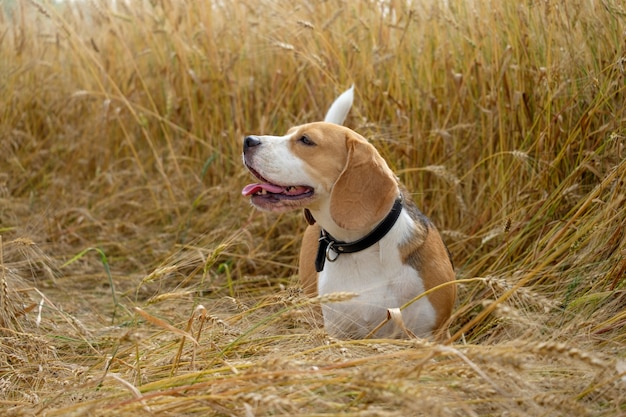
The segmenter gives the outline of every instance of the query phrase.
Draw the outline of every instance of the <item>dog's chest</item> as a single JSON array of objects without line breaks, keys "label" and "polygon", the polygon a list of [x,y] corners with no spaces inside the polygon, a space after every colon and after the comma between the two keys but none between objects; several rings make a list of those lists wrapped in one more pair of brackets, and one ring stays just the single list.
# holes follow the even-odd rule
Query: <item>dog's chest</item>
[{"label": "dog's chest", "polygon": [[365,303],[368,299],[383,301],[395,307],[407,290],[413,292],[423,292],[423,287],[421,279],[415,270],[401,262],[398,251],[386,251],[392,253],[381,253],[380,243],[358,253],[342,254],[333,262],[327,260],[324,269],[319,276],[319,294],[326,294],[340,292],[349,292],[358,293]]},{"label": "dog's chest", "polygon": [[[380,242],[361,252],[340,255],[334,262],[326,262],[324,270],[319,274],[318,289],[320,295],[344,292],[354,293],[359,295],[346,302],[330,303],[322,305],[325,326],[329,334],[339,337],[363,338],[387,317],[387,309],[400,307],[425,291],[424,284],[417,270],[403,263],[400,255],[399,244],[404,238],[405,229],[400,221]],[[435,313],[429,300],[425,297],[409,306],[404,315],[406,326],[418,335],[426,335],[430,333],[435,321]],[[391,324],[387,324],[376,335],[380,337],[393,337],[399,331]]]}]

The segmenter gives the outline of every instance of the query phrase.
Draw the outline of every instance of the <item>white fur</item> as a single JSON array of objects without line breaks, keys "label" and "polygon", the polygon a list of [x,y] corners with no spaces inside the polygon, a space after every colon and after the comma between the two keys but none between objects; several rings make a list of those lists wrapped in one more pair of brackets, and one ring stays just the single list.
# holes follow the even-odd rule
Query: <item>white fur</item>
[{"label": "white fur", "polygon": [[353,103],[354,95],[354,83],[351,88],[342,93],[332,104],[326,114],[324,121],[327,122],[342,125]]},{"label": "white fur", "polygon": [[262,167],[261,173],[266,180],[278,185],[288,186],[289,185],[307,185],[312,186],[316,185],[312,178],[307,175],[305,170],[303,161],[290,152],[288,144],[292,134],[282,136],[259,136],[258,139],[263,143],[263,147],[262,151],[256,152],[251,159],[255,167]]},{"label": "white fur", "polygon": [[[402,262],[398,246],[408,238],[406,231],[413,231],[413,221],[404,209],[402,214],[392,229],[380,242],[361,252],[340,255],[335,262],[326,261],[324,270],[318,276],[318,293],[324,295],[340,292],[352,292],[360,295],[348,301],[322,304],[325,330],[333,337],[363,338],[387,317],[387,309],[400,307],[415,297],[424,292],[423,282],[417,271]],[[436,320],[436,313],[426,296],[410,305],[403,313],[404,322],[407,328],[417,335],[423,337],[430,336]],[[380,329],[375,337],[401,337],[401,330],[391,322]]]}]

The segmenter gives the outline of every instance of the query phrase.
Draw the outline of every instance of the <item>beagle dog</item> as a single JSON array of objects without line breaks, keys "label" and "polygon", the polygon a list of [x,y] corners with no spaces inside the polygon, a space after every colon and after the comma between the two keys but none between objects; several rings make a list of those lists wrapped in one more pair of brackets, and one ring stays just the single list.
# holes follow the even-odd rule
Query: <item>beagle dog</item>
[{"label": "beagle dog", "polygon": [[[309,225],[305,232],[300,253],[299,276],[305,293],[311,297],[343,292],[358,294],[349,300],[322,304],[324,325],[328,334],[336,338],[404,337],[408,331],[417,336],[424,337],[447,332],[447,323],[455,302],[456,290],[454,283],[445,285],[405,306],[421,294],[442,284],[456,280],[450,255],[437,230],[430,220],[420,212],[385,161],[369,142],[351,129],[341,126],[352,104],[353,92],[352,88],[341,95],[331,106],[323,122],[310,123],[291,128],[284,136],[246,136],[243,142],[243,163],[260,182],[248,185],[242,191],[258,209],[279,213],[303,208]],[[387,319],[390,310],[404,306],[401,315],[404,327]]]}]

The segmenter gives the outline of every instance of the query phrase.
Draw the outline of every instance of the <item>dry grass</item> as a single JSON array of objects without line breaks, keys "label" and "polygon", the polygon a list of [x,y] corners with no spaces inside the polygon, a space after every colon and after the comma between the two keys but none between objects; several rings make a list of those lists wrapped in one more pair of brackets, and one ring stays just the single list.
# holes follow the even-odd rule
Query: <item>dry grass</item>
[{"label": "dry grass", "polygon": [[[626,8],[617,0],[499,2],[450,1],[390,2],[342,1],[282,3],[262,0],[220,2],[160,0],[113,7],[105,0],[58,5],[34,1],[4,7],[0,22],[0,410],[7,416],[264,415],[578,415],[609,416],[626,414],[626,223],[624,182],[626,178]],[[304,222],[298,213],[273,217],[254,211],[238,192],[249,178],[240,164],[240,141],[245,133],[277,133],[298,122],[319,120],[335,95],[354,82],[358,96],[347,124],[371,138],[443,233],[458,267],[460,294],[448,342],[328,339],[315,317],[316,300],[305,300],[297,289],[296,255]]]}]

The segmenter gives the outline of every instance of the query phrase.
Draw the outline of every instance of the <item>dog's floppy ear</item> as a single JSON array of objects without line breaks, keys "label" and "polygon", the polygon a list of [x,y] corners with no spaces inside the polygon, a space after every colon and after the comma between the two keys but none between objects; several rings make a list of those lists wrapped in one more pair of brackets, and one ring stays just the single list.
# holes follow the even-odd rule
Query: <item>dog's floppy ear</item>
[{"label": "dog's floppy ear", "polygon": [[348,154],[346,165],[332,188],[330,203],[330,213],[333,220],[340,227],[350,230],[357,230],[377,225],[386,216],[398,194],[398,184],[394,175],[376,149],[364,139],[358,137],[352,132],[347,134],[346,143]]}]

